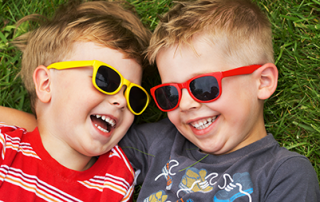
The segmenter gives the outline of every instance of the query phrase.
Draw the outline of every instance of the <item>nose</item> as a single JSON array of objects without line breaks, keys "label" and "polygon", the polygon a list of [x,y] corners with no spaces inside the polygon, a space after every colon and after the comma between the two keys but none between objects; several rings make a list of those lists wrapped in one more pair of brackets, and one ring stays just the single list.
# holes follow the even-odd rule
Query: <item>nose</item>
[{"label": "nose", "polygon": [[179,105],[179,109],[182,111],[186,111],[199,108],[201,105],[202,104],[198,102],[193,99],[189,93],[187,89],[182,89],[181,95],[181,99]]},{"label": "nose", "polygon": [[123,86],[122,87],[119,92],[113,95],[109,95],[108,102],[112,105],[116,106],[117,108],[122,109],[126,107],[127,103],[125,96],[125,91],[127,87],[125,85]]}]

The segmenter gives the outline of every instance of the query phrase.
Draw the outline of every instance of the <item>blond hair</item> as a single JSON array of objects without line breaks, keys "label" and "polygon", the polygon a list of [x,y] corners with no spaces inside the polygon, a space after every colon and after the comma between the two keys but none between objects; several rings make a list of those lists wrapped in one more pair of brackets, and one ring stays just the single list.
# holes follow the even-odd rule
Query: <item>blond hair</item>
[{"label": "blond hair", "polygon": [[76,41],[91,41],[103,46],[122,51],[126,57],[134,59],[143,66],[147,65],[142,54],[148,46],[151,34],[142,24],[138,18],[130,11],[124,9],[119,3],[113,2],[98,1],[81,3],[80,1],[73,1],[66,5],[61,6],[56,12],[52,19],[48,19],[43,16],[35,14],[24,17],[18,23],[18,25],[26,21],[35,21],[40,23],[40,26],[34,30],[27,33],[16,38],[13,42],[23,53],[21,70],[20,74],[25,86],[29,93],[31,101],[31,107],[34,112],[36,97],[35,88],[32,77],[33,73],[37,66],[42,65],[48,66],[49,64],[60,61],[72,52],[73,43]]},{"label": "blond hair", "polygon": [[192,38],[203,33],[214,43],[218,43],[223,44],[221,51],[231,58],[235,57],[245,65],[248,64],[273,62],[273,52],[271,24],[265,14],[260,10],[258,6],[253,3],[249,0],[199,0],[192,2],[180,2],[167,13],[163,17],[156,28],[150,42],[150,46],[147,50],[147,56],[150,63],[154,63],[157,55],[162,48],[167,48],[171,46],[184,44],[191,45]]}]

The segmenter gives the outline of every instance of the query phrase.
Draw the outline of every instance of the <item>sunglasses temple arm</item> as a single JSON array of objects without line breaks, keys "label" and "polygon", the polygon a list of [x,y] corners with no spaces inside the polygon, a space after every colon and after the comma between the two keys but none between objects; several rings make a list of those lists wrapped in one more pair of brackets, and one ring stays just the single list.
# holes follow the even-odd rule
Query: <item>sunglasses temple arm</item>
[{"label": "sunglasses temple arm", "polygon": [[260,67],[262,66],[260,65],[249,65],[251,66],[246,66],[234,69],[229,70],[222,72],[221,72],[223,76],[224,77],[228,77],[238,75],[250,74],[252,73]]}]

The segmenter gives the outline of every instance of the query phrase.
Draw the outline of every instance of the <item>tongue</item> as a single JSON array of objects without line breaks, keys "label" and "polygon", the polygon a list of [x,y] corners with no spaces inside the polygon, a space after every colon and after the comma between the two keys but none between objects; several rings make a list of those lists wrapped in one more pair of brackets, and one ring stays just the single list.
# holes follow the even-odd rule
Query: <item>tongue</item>
[{"label": "tongue", "polygon": [[94,117],[96,116],[91,116],[92,123],[97,127],[99,126],[103,128],[108,130],[109,131],[110,131],[110,127],[108,127],[108,124],[104,121],[99,118]]}]

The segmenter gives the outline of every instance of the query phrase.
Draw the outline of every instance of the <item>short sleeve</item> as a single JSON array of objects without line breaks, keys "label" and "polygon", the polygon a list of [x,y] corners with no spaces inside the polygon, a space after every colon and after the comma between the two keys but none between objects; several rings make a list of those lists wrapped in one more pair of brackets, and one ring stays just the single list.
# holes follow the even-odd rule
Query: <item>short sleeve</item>
[{"label": "short sleeve", "polygon": [[266,202],[290,202],[294,201],[305,202],[320,202],[320,196],[319,185],[316,172],[307,158],[302,156],[296,156],[290,158],[281,164],[274,176],[269,187],[269,191],[266,197]]}]

